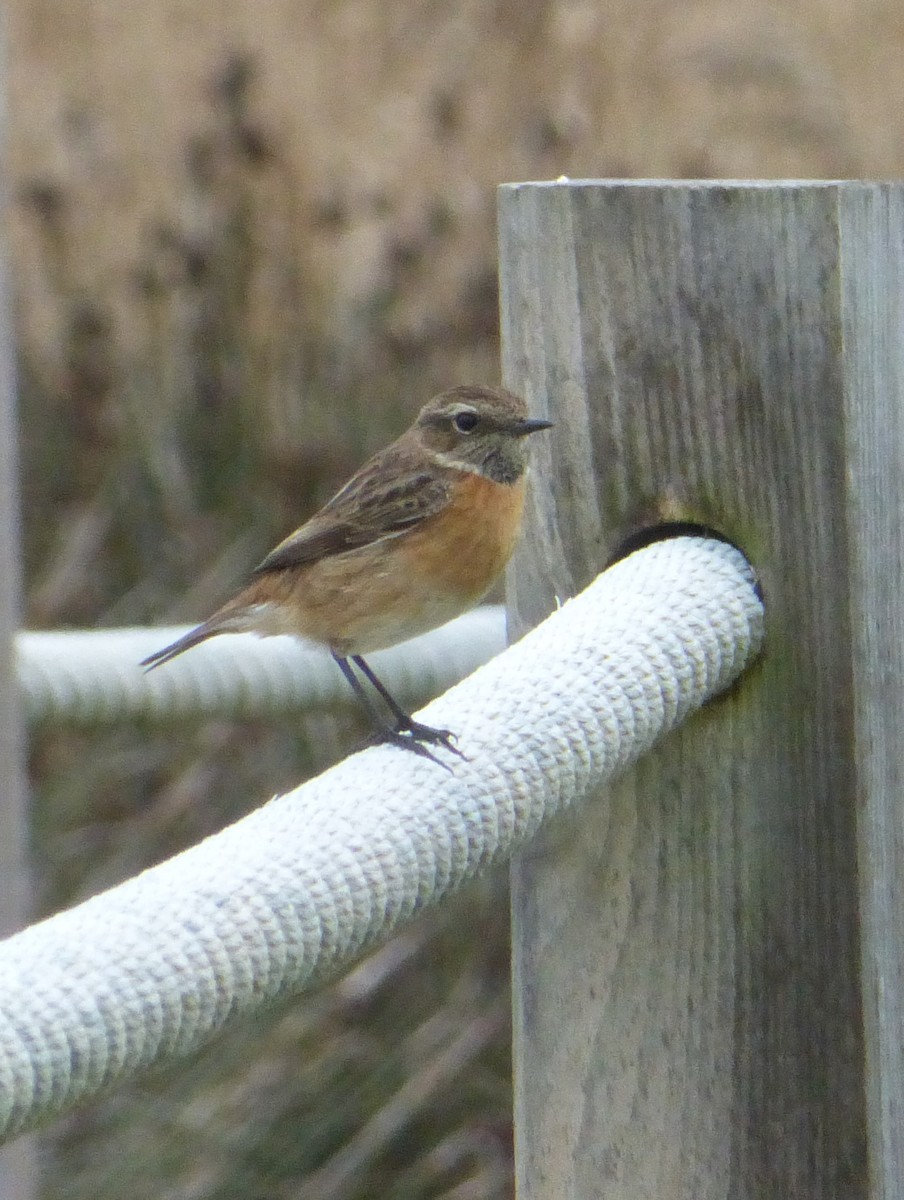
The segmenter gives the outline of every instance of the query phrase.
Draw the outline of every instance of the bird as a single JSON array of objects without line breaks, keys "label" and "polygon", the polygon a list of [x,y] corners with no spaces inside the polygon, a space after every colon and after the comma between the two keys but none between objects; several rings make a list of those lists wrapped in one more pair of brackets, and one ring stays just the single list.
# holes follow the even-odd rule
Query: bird
[{"label": "bird", "polygon": [[[470,609],[487,594],[508,561],[518,536],[524,503],[528,436],[551,427],[552,421],[529,416],[525,400],[505,388],[466,384],[444,391],[425,404],[409,429],[367,461],[321,509],[268,553],[238,592],[200,625],[140,663],[150,671],[212,637],[231,632],[297,636],[326,645],[374,725],[375,737],[437,761],[430,746],[443,746],[464,758],[453,733],[417,722],[400,706],[363,657],[432,629]],[[382,705],[364,688],[368,682]]]}]

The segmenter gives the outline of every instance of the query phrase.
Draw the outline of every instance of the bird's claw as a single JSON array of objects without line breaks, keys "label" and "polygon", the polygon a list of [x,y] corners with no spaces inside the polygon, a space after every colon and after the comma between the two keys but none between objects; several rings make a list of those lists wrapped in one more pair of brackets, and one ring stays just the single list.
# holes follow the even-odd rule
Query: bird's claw
[{"label": "bird's claw", "polygon": [[374,740],[379,743],[394,745],[426,758],[451,771],[451,767],[435,755],[428,747],[433,746],[441,746],[465,761],[467,757],[455,744],[456,736],[452,731],[430,727],[407,717],[393,727],[384,729],[377,733]]},{"label": "bird's claw", "polygon": [[417,743],[442,746],[467,762],[467,757],[456,745],[457,735],[449,729],[431,727],[416,721],[409,717],[397,724],[395,731],[403,736],[407,735]]}]

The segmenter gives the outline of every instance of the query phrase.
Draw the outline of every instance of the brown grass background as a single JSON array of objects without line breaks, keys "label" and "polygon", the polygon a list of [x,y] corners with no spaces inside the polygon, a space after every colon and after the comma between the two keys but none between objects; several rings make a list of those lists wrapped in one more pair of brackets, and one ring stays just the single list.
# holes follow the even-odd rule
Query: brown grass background
[{"label": "brown grass background", "polygon": [[[10,244],[19,358],[27,623],[37,626],[136,624],[200,616],[367,453],[398,431],[431,392],[460,381],[498,379],[494,222],[496,184],[506,180],[569,176],[899,176],[904,158],[904,8],[890,1],[527,0],[156,0],[9,0]],[[434,1198],[492,1200],[511,1195],[505,886],[498,879],[421,923],[335,986],[228,1036],[194,1062],[87,1107],[50,1131],[43,1141],[44,1195],[55,1200]],[[31,739],[35,871],[41,911],[72,902],[197,839],[342,753],[358,734],[349,717],[315,713],[301,726],[238,727],[222,722],[164,732],[130,728],[93,738],[60,729]]]}]

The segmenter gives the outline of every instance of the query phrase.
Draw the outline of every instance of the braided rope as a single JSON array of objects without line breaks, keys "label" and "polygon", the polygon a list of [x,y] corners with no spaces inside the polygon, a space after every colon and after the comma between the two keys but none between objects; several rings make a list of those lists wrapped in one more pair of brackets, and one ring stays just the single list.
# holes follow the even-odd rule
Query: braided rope
[{"label": "braided rope", "polygon": [[[142,659],[187,631],[185,627],[170,629],[123,629],[82,632],[21,632],[16,639],[17,670],[25,718],[31,726],[67,724],[87,728],[137,720],[171,723],[186,717],[234,716],[259,718],[284,712],[357,703],[327,652],[289,637],[260,638],[244,633],[212,639],[157,671],[147,673],[138,665]],[[425,635],[372,657],[373,666],[401,700],[437,694],[463,678],[505,647],[505,618],[502,606],[485,606]]]},{"label": "braided rope", "polygon": [[552,815],[580,800],[647,750],[655,739],[736,678],[761,645],[764,615],[749,566],[733,547],[699,538],[657,542],[616,565],[529,635],[426,708],[423,719],[456,730],[468,761],[449,758],[451,770],[392,747],[369,748],[181,855],[93,899],[0,943],[0,1127],[13,1134],[154,1062],[186,1054],[205,1042],[229,1020],[336,970],[415,913],[523,844]]}]

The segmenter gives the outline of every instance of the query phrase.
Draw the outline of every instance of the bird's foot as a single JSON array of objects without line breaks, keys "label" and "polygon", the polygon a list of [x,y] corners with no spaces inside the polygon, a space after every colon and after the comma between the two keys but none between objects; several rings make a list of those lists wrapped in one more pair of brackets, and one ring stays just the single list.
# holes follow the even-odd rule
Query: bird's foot
[{"label": "bird's foot", "polygon": [[395,726],[380,730],[375,736],[375,742],[396,745],[435,762],[446,769],[451,770],[448,764],[436,757],[428,747],[433,746],[441,746],[467,762],[467,756],[455,746],[456,735],[450,730],[431,727],[416,721],[407,716],[398,720]]},{"label": "bird's foot", "polygon": [[464,761],[468,761],[466,756],[456,745],[457,735],[448,729],[431,727],[416,721],[407,716],[398,721],[394,731],[403,736],[407,736],[418,743],[441,746],[455,754]]}]

